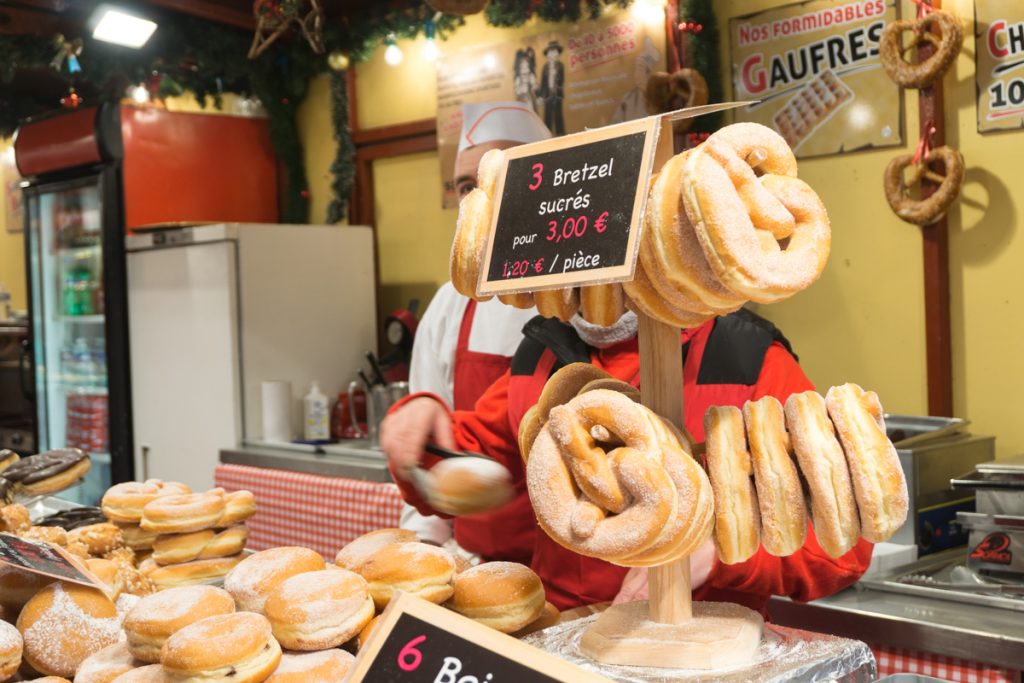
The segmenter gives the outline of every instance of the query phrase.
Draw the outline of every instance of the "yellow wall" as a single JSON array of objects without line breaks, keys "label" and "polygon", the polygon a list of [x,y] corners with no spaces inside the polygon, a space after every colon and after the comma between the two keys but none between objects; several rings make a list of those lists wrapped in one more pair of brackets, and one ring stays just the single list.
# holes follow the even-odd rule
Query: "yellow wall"
[{"label": "yellow wall", "polygon": [[[921,414],[927,411],[921,241],[918,228],[895,219],[883,197],[881,175],[887,161],[903,150],[890,148],[801,162],[800,175],[818,190],[830,211],[834,244],[829,264],[819,283],[788,301],[758,309],[777,322],[791,339],[809,376],[820,388],[851,380],[878,391],[888,411]],[[973,0],[946,0],[943,5],[963,18],[967,27],[963,53],[946,79],[947,142],[963,151],[968,167],[962,198],[949,213],[951,263],[955,414],[972,420],[974,432],[995,435],[1000,456],[1024,451],[1024,423],[1015,412],[1019,404],[1012,391],[1024,385],[1024,362],[1018,353],[1024,334],[1024,278],[1019,274],[1024,258],[1024,237],[1016,224],[1024,199],[1018,151],[1024,143],[1024,133],[977,134],[975,115]],[[456,212],[439,209],[436,154],[421,154],[376,163],[376,205],[381,242],[383,309],[403,302],[411,292],[419,293],[447,279],[447,249]],[[432,66],[412,57],[416,46],[402,44],[407,60],[397,68],[384,64],[381,50],[357,69],[360,124],[365,127],[388,125],[434,116],[434,77]],[[728,18],[786,4],[792,0],[725,0],[716,4],[723,41],[723,76],[728,79]],[[485,27],[479,18],[471,18],[468,26],[455,33],[451,46],[495,41],[502,31]],[[324,106],[304,122],[308,140],[330,139],[329,110]],[[917,140],[916,91],[905,97],[906,150]],[[318,190],[311,170],[311,187],[315,200]],[[902,16],[911,16],[911,4],[906,1]]]},{"label": "yellow wall", "polygon": [[[21,310],[27,309],[26,292],[26,279],[24,259],[24,243],[22,233],[8,233],[7,218],[6,195],[0,187],[0,280],[11,294],[11,304],[14,309]],[[9,154],[12,144],[11,140],[0,140],[0,154]]]},{"label": "yellow wall", "polygon": [[[921,240],[919,229],[895,218],[883,197],[881,177],[887,161],[917,144],[917,91],[908,91],[905,96],[906,146],[800,162],[800,175],[818,190],[830,212],[834,250],[820,282],[789,301],[760,309],[790,335],[810,376],[820,387],[852,380],[878,391],[888,411],[925,414],[927,409]],[[945,0],[942,5],[965,20],[964,50],[945,79],[947,143],[961,150],[968,166],[962,196],[949,213],[954,413],[972,420],[974,432],[997,436],[997,454],[1004,456],[1024,451],[1024,422],[1019,418],[1013,389],[1024,383],[1024,362],[1018,353],[1024,333],[1024,287],[1019,264],[1024,263],[1024,237],[1015,225],[1024,202],[1024,187],[1013,180],[1020,175],[1018,151],[1024,143],[1019,132],[978,135],[976,124],[973,0]],[[789,0],[726,0],[721,2],[724,64],[728,64],[727,18],[787,4]],[[913,16],[913,5],[904,1],[902,16]]]}]

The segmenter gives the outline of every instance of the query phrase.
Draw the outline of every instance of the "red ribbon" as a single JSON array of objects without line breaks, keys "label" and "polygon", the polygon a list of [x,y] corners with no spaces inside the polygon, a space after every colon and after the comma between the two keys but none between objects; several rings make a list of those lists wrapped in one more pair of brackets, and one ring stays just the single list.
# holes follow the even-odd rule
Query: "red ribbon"
[{"label": "red ribbon", "polygon": [[936,10],[930,3],[925,0],[911,0],[917,7],[917,13],[916,18],[919,19]]},{"label": "red ribbon", "polygon": [[918,165],[929,156],[931,150],[930,141],[932,135],[936,132],[936,128],[932,122],[928,121],[926,125],[926,130],[922,135],[913,157],[913,164]]}]

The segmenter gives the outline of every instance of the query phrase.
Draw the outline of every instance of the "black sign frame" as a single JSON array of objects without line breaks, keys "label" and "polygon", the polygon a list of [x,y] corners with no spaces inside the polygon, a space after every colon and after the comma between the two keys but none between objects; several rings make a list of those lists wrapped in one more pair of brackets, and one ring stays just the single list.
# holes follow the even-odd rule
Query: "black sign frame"
[{"label": "black sign frame", "polygon": [[345,683],[431,683],[438,679],[492,681],[496,683],[548,683],[552,681],[579,683],[611,683],[608,679],[580,668],[564,660],[439,606],[407,593],[399,593],[388,605],[356,659]]}]

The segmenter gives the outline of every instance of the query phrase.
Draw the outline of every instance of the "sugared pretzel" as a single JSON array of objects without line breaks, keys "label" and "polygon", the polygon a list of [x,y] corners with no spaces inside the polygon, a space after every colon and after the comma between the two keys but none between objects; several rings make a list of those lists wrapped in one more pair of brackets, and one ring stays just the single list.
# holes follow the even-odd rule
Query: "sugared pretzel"
[{"label": "sugared pretzel", "polygon": [[[663,72],[655,72],[648,78],[645,95],[648,109],[651,113],[667,112],[707,104],[709,96],[708,86],[704,78],[697,70],[689,68],[681,68],[670,74]],[[676,120],[673,125],[676,132],[682,133],[689,129],[693,118]]]},{"label": "sugared pretzel", "polygon": [[768,303],[783,299],[807,287],[820,276],[829,255],[831,234],[827,214],[819,197],[807,184],[796,178],[796,160],[782,136],[766,127],[751,123],[740,123],[722,129],[690,153],[684,165],[682,179],[683,202],[709,265],[727,288],[754,301]]},{"label": "sugared pretzel", "polygon": [[701,467],[684,451],[684,439],[650,411],[619,392],[599,389],[580,394],[566,404],[552,409],[550,417],[533,444],[527,463],[527,484],[539,524],[556,542],[581,554],[600,558],[625,566],[649,566],[685,556],[710,535],[713,512],[713,501],[709,482]]},{"label": "sugared pretzel", "polygon": [[[959,152],[947,146],[943,146],[928,151],[922,163],[914,165],[914,155],[908,154],[896,157],[888,163],[884,176],[884,185],[887,201],[898,217],[907,222],[919,225],[928,225],[941,218],[958,195],[964,176],[964,160]],[[919,200],[910,196],[909,188],[919,184],[924,177],[940,185],[927,199]],[[943,166],[942,173],[930,170],[929,165],[936,162]],[[912,168],[908,176],[903,173],[906,167]]]},{"label": "sugared pretzel", "polygon": [[[964,28],[957,15],[941,10],[933,10],[918,20],[897,20],[888,24],[883,31],[879,43],[880,58],[885,71],[893,81],[906,88],[925,88],[943,75],[962,48]],[[916,63],[903,58],[909,52],[913,55],[921,42],[926,42],[935,46],[935,52],[925,61]],[[914,33],[908,44],[903,45],[903,33],[910,30]],[[938,36],[933,32],[933,28],[938,28]]]}]

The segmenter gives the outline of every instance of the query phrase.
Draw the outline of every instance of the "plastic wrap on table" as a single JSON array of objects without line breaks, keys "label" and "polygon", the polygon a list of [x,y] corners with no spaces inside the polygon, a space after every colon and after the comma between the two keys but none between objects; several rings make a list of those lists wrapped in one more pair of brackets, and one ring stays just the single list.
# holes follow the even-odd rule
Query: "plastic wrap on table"
[{"label": "plastic wrap on table", "polygon": [[580,653],[579,642],[584,632],[600,615],[594,615],[557,625],[525,637],[524,641],[581,667],[622,683],[660,683],[674,681],[699,683],[715,681],[742,683],[753,681],[772,683],[797,680],[808,682],[825,681],[838,681],[842,683],[864,683],[875,680],[877,674],[874,656],[867,644],[855,640],[780,626],[766,624],[761,644],[752,660],[740,666],[716,670],[668,669],[601,664]]}]

